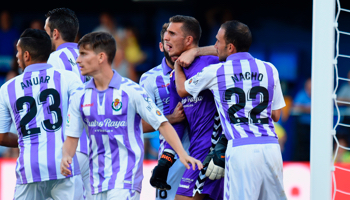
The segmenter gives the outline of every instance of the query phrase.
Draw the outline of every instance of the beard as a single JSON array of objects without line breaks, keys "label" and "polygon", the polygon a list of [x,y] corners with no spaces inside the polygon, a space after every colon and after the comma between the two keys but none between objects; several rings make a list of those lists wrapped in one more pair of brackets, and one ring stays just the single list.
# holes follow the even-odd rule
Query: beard
[{"label": "beard", "polygon": [[174,63],[171,58],[169,54],[165,49],[163,45],[163,49],[164,55],[167,61],[173,66],[174,66]]}]

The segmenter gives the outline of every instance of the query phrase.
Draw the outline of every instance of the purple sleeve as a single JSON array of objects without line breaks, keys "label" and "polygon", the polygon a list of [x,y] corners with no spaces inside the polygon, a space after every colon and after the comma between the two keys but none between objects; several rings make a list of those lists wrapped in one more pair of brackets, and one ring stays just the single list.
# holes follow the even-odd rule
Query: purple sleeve
[{"label": "purple sleeve", "polygon": [[[178,103],[182,101],[182,99],[178,94],[176,89],[174,73],[172,73],[173,75],[170,79],[170,84],[168,87],[169,92],[170,94],[169,113],[171,113],[172,114]],[[172,124],[180,139],[181,141],[184,134],[186,126],[186,121],[181,121],[183,122]],[[173,150],[173,149],[166,141],[164,149],[169,149]]]}]

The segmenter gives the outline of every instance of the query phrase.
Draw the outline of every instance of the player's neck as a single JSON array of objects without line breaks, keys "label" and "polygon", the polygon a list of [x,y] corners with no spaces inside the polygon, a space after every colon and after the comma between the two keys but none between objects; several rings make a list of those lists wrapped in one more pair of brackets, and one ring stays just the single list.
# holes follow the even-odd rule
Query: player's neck
[{"label": "player's neck", "polygon": [[108,69],[102,70],[97,74],[96,74],[93,76],[95,85],[97,90],[102,91],[108,89],[110,81],[112,80],[114,73],[112,69],[110,68]]},{"label": "player's neck", "polygon": [[66,43],[68,42],[61,39],[59,39],[55,41],[55,50],[57,50],[57,48],[61,45],[65,43]]}]

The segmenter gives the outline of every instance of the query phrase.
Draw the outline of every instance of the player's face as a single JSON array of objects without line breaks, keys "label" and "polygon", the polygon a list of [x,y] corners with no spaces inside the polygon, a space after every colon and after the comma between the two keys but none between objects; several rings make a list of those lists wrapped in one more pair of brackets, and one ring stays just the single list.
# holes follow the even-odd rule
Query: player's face
[{"label": "player's face", "polygon": [[226,61],[226,59],[228,56],[228,52],[227,45],[224,38],[225,33],[225,29],[220,28],[216,36],[217,42],[216,40],[215,47],[220,61]]},{"label": "player's face", "polygon": [[20,44],[20,40],[19,40],[16,46],[17,50],[16,59],[17,57],[17,62],[19,66],[23,71],[25,67],[25,65],[24,58],[22,49],[21,48],[19,44]]},{"label": "player's face", "polygon": [[53,42],[53,39],[50,27],[49,26],[49,18],[47,18],[45,22],[44,29],[46,32],[50,37],[52,45],[52,51],[55,51],[56,49],[56,48]]},{"label": "player's face", "polygon": [[84,46],[86,47],[80,46],[79,51],[79,55],[76,61],[79,65],[80,66],[81,74],[84,76],[88,75],[89,76],[93,76],[95,72],[97,72],[99,69],[98,58],[98,54],[96,54],[93,50],[89,48],[89,45]]},{"label": "player's face", "polygon": [[164,35],[165,47],[166,50],[167,48],[169,55],[169,56],[173,57],[174,56],[179,56],[186,50],[185,47],[185,35],[181,28],[182,27],[182,23],[173,23],[171,22],[168,27],[167,30]]}]

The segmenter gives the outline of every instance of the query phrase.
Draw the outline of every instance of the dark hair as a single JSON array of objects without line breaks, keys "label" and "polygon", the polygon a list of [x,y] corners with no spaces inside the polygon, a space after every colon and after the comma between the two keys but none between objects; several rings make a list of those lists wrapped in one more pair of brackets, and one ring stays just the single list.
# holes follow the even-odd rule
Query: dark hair
[{"label": "dark hair", "polygon": [[248,26],[236,20],[231,20],[233,21],[228,21],[222,24],[221,28],[225,30],[225,34],[224,37],[226,44],[232,43],[235,47],[238,53],[239,52],[248,52],[252,42],[252,36],[250,30]]},{"label": "dark hair", "polygon": [[[105,52],[107,54],[108,62],[109,64],[113,64],[112,63],[116,53],[116,42],[112,35],[108,33],[104,32],[93,32],[85,35],[80,39],[78,43],[78,47],[88,48],[92,49],[95,53]],[[86,46],[89,45],[88,47]]]},{"label": "dark hair", "polygon": [[169,22],[176,23],[183,23],[182,27],[181,27],[186,36],[190,35],[191,36],[193,37],[193,42],[198,45],[201,35],[202,31],[199,23],[194,17],[179,15],[178,15],[171,17],[169,20]]},{"label": "dark hair", "polygon": [[161,30],[160,35],[161,39],[161,43],[164,44],[164,35],[167,30],[167,29],[169,25],[169,23],[164,23]]},{"label": "dark hair", "polygon": [[28,51],[32,59],[33,60],[39,62],[46,62],[48,59],[50,55],[52,48],[52,44],[49,36],[44,30],[32,29],[29,28],[24,31],[21,35],[19,39],[20,40],[19,45],[21,48],[23,52]]},{"label": "dark hair", "polygon": [[74,11],[71,10],[67,8],[57,8],[50,11],[46,14],[46,18],[49,18],[48,23],[49,21],[48,25],[50,29],[52,34],[53,30],[56,29],[60,32],[61,35],[63,40],[69,42],[74,42],[79,30],[79,22],[74,12]]}]

